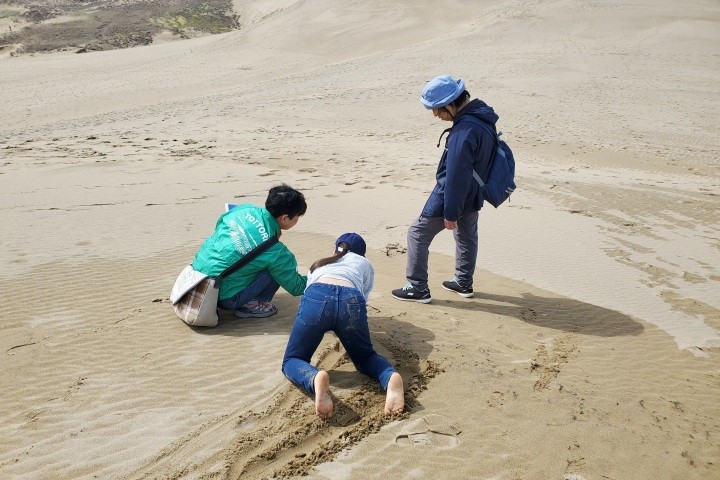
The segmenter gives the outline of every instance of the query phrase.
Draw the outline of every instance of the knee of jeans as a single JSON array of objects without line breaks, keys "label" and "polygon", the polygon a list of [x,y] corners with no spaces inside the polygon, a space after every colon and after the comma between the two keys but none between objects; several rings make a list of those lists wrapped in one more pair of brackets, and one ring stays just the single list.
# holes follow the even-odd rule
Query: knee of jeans
[{"label": "knee of jeans", "polygon": [[281,371],[284,375],[285,373],[285,368],[288,362],[290,361],[291,357],[284,357],[281,366]]}]

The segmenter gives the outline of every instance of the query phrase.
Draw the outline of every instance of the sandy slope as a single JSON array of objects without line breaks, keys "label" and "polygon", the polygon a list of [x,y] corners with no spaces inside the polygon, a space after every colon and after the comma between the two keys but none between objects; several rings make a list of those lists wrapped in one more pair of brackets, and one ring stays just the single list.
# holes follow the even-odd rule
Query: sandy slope
[{"label": "sandy slope", "polygon": [[[718,475],[720,303],[718,120],[720,9],[714,2],[694,2],[691,7],[651,2],[587,4],[583,2],[445,2],[235,2],[244,28],[229,34],[118,51],[0,59],[0,202],[4,368],[0,380],[0,474],[12,478],[194,478],[310,474],[316,478],[626,478],[711,478]],[[286,239],[305,269],[342,230],[357,230],[368,238],[378,276],[371,327],[378,349],[393,359],[407,378],[409,414],[390,425],[380,414],[382,392],[355,372],[329,337],[317,360],[330,369],[341,410],[328,426],[314,419],[311,402],[287,384],[277,368],[298,300],[279,295],[280,315],[266,322],[239,322],[226,317],[215,331],[194,332],[172,317],[166,297],[175,275],[211,230],[221,205],[229,200],[261,202],[268,187],[283,180],[306,192],[311,209]],[[403,283],[404,256],[384,256],[382,246],[405,242],[405,230],[432,187],[440,126],[417,102],[424,82],[441,72],[464,77],[471,92],[494,106],[518,159],[518,191],[501,210],[483,209],[477,297],[466,302],[435,286],[430,306],[409,305],[391,300],[387,292]],[[452,275],[452,237],[441,234],[434,243],[432,286]]]}]

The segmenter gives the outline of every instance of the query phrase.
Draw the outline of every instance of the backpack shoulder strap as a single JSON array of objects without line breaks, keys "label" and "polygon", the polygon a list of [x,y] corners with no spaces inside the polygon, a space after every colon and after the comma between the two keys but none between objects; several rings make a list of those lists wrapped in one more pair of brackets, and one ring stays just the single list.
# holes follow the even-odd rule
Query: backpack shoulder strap
[{"label": "backpack shoulder strap", "polygon": [[487,166],[484,171],[482,177],[473,167],[473,177],[479,184],[480,188],[484,187],[486,183],[482,178],[488,176],[496,155],[498,153],[505,155],[499,144],[501,133],[497,133],[488,123],[472,115],[464,115],[463,119],[471,122],[481,127],[482,128],[493,137],[494,141],[493,150]]},{"label": "backpack shoulder strap", "polygon": [[501,133],[496,132],[496,129],[491,127],[488,123],[474,116],[470,115],[463,116],[463,120],[467,120],[483,128],[487,132],[495,139],[495,143],[498,144],[499,142],[499,137]]}]

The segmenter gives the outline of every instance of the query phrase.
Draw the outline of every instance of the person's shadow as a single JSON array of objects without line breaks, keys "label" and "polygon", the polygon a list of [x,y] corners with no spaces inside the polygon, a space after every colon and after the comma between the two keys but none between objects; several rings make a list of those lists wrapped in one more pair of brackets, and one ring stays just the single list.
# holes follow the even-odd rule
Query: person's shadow
[{"label": "person's shadow", "polygon": [[288,294],[278,294],[273,299],[273,303],[278,307],[278,313],[266,318],[236,318],[232,310],[218,310],[219,321],[217,326],[210,328],[189,326],[194,332],[209,336],[224,335],[238,337],[258,335],[289,335],[299,305],[299,297],[294,297]]},{"label": "person's shadow", "polygon": [[643,325],[627,315],[619,312],[573,299],[562,297],[548,297],[538,296],[528,292],[522,293],[520,297],[493,294],[481,292],[476,292],[473,298],[468,301],[444,300],[447,305],[454,308],[514,317],[530,324],[587,335],[606,337],[634,335],[640,335],[644,330]]}]

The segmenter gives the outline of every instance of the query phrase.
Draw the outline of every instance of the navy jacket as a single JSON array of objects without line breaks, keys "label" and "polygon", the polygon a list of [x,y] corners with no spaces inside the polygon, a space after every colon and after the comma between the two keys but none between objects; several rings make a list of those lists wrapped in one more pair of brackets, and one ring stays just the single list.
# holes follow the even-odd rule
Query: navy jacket
[{"label": "navy jacket", "polygon": [[494,151],[495,139],[485,130],[467,117],[472,116],[491,125],[495,132],[495,124],[499,118],[494,112],[492,108],[480,100],[474,99],[460,111],[454,120],[445,144],[445,148],[439,163],[436,175],[436,184],[421,213],[422,217],[442,217],[446,220],[457,221],[464,213],[481,210],[483,199],[477,182],[473,177],[473,168],[481,175],[485,172],[478,171],[482,159],[490,159]]}]

